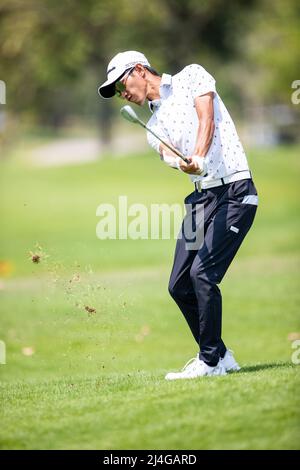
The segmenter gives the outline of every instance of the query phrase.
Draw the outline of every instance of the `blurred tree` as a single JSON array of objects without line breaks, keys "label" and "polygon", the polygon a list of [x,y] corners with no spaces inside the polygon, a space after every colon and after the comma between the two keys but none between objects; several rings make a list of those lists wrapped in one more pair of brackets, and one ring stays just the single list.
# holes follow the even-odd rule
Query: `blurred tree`
[{"label": "blurred tree", "polygon": [[[251,28],[248,34],[243,38],[242,45],[245,52],[243,63],[246,72],[253,71],[259,75],[255,81],[255,87],[250,86],[248,92],[251,100],[256,100],[257,94],[260,94],[266,102],[289,102],[291,94],[291,85],[293,81],[300,78],[300,4],[299,0],[273,0],[270,7],[269,0],[261,0],[259,9],[253,10],[249,18],[253,26]],[[247,82],[252,82],[253,76]]]},{"label": "blurred tree", "polygon": [[112,100],[100,100],[97,95],[97,86],[105,79],[107,63],[115,53],[132,48],[143,51],[158,70],[175,73],[188,63],[197,62],[203,65],[221,80],[225,94],[234,95],[239,99],[251,99],[250,89],[258,91],[263,98],[270,99],[276,92],[276,99],[285,101],[287,89],[296,76],[299,59],[299,2],[295,0],[275,0],[271,3],[267,0],[154,0],[150,2],[139,0],[0,0],[0,78],[8,84],[8,107],[18,113],[24,112],[37,117],[44,125],[61,126],[69,114],[83,115],[84,102],[89,103],[90,112],[99,118],[102,137],[105,141],[109,141],[113,109]]},{"label": "blurred tree", "polygon": [[275,0],[271,3],[267,0],[261,0],[259,7],[249,12],[249,22],[251,26],[239,42],[240,54],[240,60],[232,65],[230,72],[235,86],[243,100],[244,108],[247,113],[247,119],[259,126],[272,128],[275,139],[288,143],[291,143],[299,139],[300,106],[291,103],[291,97],[293,92],[292,85],[294,80],[300,79],[300,4],[298,0]]},{"label": "blurred tree", "polygon": [[[28,111],[38,116],[41,122],[55,126],[61,126],[68,114],[76,108],[77,97],[71,92],[74,84],[82,79],[88,68],[95,76],[97,67],[104,66],[108,52],[105,47],[111,24],[115,14],[116,2],[108,3],[104,1],[86,0],[82,2],[71,0],[29,0],[25,2],[21,0],[12,0],[6,1],[0,0],[0,60],[1,74],[8,85],[9,105],[15,112]],[[101,127],[103,131],[103,137],[106,138],[105,125],[106,120]],[[96,89],[94,89],[95,99],[97,98]]]}]

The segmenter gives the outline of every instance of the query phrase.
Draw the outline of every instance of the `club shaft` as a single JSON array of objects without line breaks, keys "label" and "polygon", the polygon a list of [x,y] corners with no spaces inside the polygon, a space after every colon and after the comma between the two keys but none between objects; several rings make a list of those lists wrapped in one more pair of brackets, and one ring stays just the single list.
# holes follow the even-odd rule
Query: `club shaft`
[{"label": "club shaft", "polygon": [[174,153],[178,156],[188,164],[190,163],[179,151],[171,146],[160,137],[153,131],[149,128],[148,128],[144,122],[139,119],[138,120],[139,124],[143,127],[153,135],[162,143]]}]

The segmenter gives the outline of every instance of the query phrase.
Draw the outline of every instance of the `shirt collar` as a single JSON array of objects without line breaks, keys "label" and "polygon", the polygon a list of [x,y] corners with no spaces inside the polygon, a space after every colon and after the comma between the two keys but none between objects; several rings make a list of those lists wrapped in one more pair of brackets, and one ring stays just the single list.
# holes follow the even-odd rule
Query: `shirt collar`
[{"label": "shirt collar", "polygon": [[170,89],[172,86],[172,75],[163,73],[162,76],[159,90],[160,98],[161,99],[156,99],[148,102],[149,107],[152,114],[155,110],[159,108],[161,104],[161,100],[166,98]]},{"label": "shirt collar", "polygon": [[161,80],[160,87],[161,88],[165,86],[171,86],[172,84],[172,76],[169,74],[167,74],[163,73],[162,76]]}]

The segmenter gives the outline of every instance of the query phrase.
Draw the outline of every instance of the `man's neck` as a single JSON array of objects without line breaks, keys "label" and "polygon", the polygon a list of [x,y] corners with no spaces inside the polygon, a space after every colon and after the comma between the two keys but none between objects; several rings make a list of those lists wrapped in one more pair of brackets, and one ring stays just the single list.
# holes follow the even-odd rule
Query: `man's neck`
[{"label": "man's neck", "polygon": [[156,99],[160,99],[160,94],[159,90],[160,88],[161,78],[162,77],[151,74],[149,74],[148,82],[148,86],[147,93],[146,97],[148,101],[152,101]]}]

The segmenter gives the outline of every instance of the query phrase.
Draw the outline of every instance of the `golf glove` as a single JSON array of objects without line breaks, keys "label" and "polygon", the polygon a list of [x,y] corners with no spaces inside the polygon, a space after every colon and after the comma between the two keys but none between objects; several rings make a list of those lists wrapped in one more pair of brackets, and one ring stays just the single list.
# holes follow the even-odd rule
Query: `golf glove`
[{"label": "golf glove", "polygon": [[205,159],[204,157],[201,157],[197,155],[194,155],[193,157],[196,161],[198,165],[199,170],[198,170],[196,174],[201,175],[205,175],[207,172],[206,164]]},{"label": "golf glove", "polygon": [[[180,167],[181,159],[180,157],[175,156],[171,155],[164,150],[162,152],[162,158],[167,165],[171,167],[179,170],[182,171]],[[206,174],[206,167],[205,160],[204,158],[197,155],[193,156],[197,163],[199,169],[195,174],[199,175]]]}]

